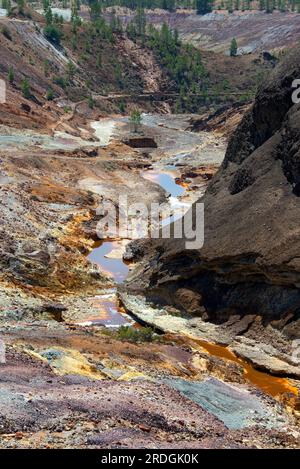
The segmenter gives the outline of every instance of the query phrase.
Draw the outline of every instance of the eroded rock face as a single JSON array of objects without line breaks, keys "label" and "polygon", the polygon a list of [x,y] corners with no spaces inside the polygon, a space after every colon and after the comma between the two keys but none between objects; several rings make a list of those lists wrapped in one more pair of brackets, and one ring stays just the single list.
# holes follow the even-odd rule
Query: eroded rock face
[{"label": "eroded rock face", "polygon": [[139,137],[131,137],[128,139],[124,140],[124,143],[129,146],[133,148],[157,148],[157,144],[153,138],[149,137],[141,136],[137,136]]},{"label": "eroded rock face", "polygon": [[189,306],[194,291],[194,305],[200,294],[199,316],[203,317],[202,306],[206,309],[208,320],[217,324],[230,324],[230,318],[236,315],[242,319],[248,314],[261,319],[252,321],[244,327],[246,333],[259,323],[262,329],[269,325],[271,330],[283,330],[283,336],[292,340],[300,337],[300,221],[299,182],[300,106],[292,102],[292,81],[300,75],[300,50],[293,52],[273,73],[259,91],[254,104],[245,116],[230,140],[224,162],[219,171],[212,180],[205,195],[201,200],[205,206],[205,243],[201,250],[185,250],[185,240],[153,241],[144,245],[145,258],[128,280],[129,289],[147,292],[147,298],[167,304],[175,304],[177,289],[189,289]]}]

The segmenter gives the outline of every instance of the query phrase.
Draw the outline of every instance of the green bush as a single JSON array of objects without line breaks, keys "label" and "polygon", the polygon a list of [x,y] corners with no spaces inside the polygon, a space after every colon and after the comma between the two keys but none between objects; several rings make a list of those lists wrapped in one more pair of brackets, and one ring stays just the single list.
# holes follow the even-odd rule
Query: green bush
[{"label": "green bush", "polygon": [[59,27],[53,24],[48,24],[44,29],[44,35],[48,41],[56,45],[60,45],[63,34]]},{"label": "green bush", "polygon": [[94,101],[92,95],[89,95],[88,100],[88,105],[90,109],[93,109],[94,107]]},{"label": "green bush", "polygon": [[235,38],[233,38],[230,45],[230,56],[235,57],[237,55],[238,47],[237,42]]},{"label": "green bush", "polygon": [[121,101],[119,105],[119,110],[122,114],[125,113],[126,109],[126,105],[124,101]]},{"label": "green bush", "polygon": [[150,342],[154,340],[154,333],[152,328],[148,327],[137,329],[130,326],[122,326],[118,329],[117,336],[118,340],[122,340],[135,343],[140,342]]},{"label": "green bush", "polygon": [[65,77],[59,76],[57,76],[53,78],[53,83],[59,86],[64,89],[67,87],[68,83],[68,82]]},{"label": "green bush", "polygon": [[25,99],[29,99],[31,96],[30,86],[29,81],[26,77],[22,82],[21,84],[21,88],[23,96]]},{"label": "green bush", "polygon": [[130,122],[133,126],[135,134],[137,132],[139,127],[141,126],[142,120],[142,116],[139,110],[133,110],[131,113],[130,118]]},{"label": "green bush", "polygon": [[52,101],[54,98],[54,90],[53,92],[52,88],[49,88],[47,91],[46,95],[46,99],[49,101]]},{"label": "green bush", "polygon": [[9,68],[8,75],[8,80],[10,84],[13,84],[14,82],[14,71],[13,67],[10,66]]}]

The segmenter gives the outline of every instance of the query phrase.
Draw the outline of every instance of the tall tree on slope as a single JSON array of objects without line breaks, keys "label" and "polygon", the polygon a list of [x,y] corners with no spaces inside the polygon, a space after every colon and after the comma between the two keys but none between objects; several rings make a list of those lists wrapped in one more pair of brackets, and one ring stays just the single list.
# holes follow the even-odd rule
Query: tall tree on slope
[{"label": "tall tree on slope", "polygon": [[197,14],[202,15],[204,15],[211,12],[212,11],[213,1],[214,0],[196,0],[196,6]]}]

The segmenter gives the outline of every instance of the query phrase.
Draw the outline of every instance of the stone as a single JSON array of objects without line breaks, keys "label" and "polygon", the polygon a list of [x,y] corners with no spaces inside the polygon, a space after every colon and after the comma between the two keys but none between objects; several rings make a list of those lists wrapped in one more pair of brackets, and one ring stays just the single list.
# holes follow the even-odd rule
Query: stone
[{"label": "stone", "polygon": [[157,148],[157,144],[153,138],[141,136],[142,137],[131,137],[128,139],[124,140],[123,144],[124,143],[129,146],[133,148]]},{"label": "stone", "polygon": [[25,111],[26,113],[30,113],[31,111],[31,106],[25,103],[21,103],[21,109]]},{"label": "stone", "polygon": [[64,305],[59,303],[49,303],[45,304],[41,305],[43,306],[37,308],[35,311],[35,316],[38,316],[43,319],[48,320],[46,319],[54,320],[58,322],[63,322],[63,312],[67,311],[68,308]]},{"label": "stone", "polygon": [[264,344],[258,344],[253,340],[241,337],[238,342],[236,341],[231,344],[230,349],[237,355],[245,358],[255,365],[256,368],[266,371],[272,374],[284,376],[289,376],[297,378],[300,378],[300,366],[296,364],[292,364],[288,362],[289,358],[288,355],[283,354],[279,355],[277,350],[272,346]]}]

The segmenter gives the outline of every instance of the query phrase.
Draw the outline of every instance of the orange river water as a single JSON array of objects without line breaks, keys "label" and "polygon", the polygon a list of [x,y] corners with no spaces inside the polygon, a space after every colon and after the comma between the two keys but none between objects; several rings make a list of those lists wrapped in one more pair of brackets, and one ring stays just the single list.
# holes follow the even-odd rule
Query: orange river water
[{"label": "orange river water", "polygon": [[247,380],[268,394],[274,397],[287,393],[290,393],[298,397],[298,389],[290,383],[288,379],[274,376],[264,372],[257,370],[245,360],[237,356],[225,346],[215,344],[199,339],[193,339],[193,341],[204,349],[211,355],[234,362],[242,366],[244,370],[244,375]]},{"label": "orange river water", "polygon": [[[295,397],[299,396],[297,388],[290,383],[288,379],[274,376],[264,372],[257,370],[245,360],[237,356],[225,346],[214,344],[203,340],[192,338],[195,347],[199,346],[211,355],[239,364],[243,367],[245,379],[266,393],[274,397],[288,393]],[[89,254],[89,259],[101,266],[103,270],[111,274],[116,283],[120,283],[127,277],[128,271],[128,267],[121,258],[117,259],[106,258],[106,256],[114,247],[114,243],[110,241],[108,242],[99,242],[95,244],[95,249]],[[92,323],[102,323],[103,325],[114,324],[116,327],[128,322],[128,318],[124,319],[123,313],[114,299],[106,300],[97,297],[97,301],[101,304],[100,310],[102,311],[98,318],[91,318]],[[185,189],[175,183],[175,178],[167,174],[161,174],[149,171],[148,174],[143,175],[156,182],[173,196],[177,197],[183,193]]]}]

